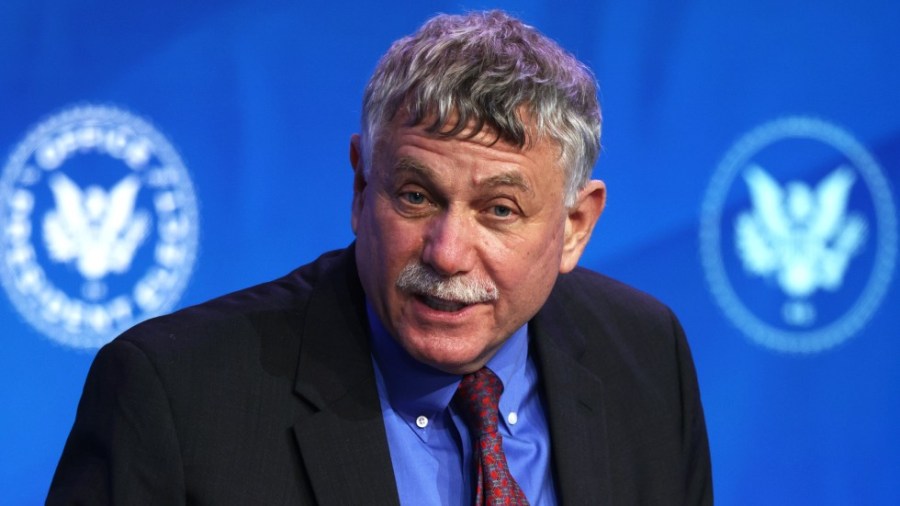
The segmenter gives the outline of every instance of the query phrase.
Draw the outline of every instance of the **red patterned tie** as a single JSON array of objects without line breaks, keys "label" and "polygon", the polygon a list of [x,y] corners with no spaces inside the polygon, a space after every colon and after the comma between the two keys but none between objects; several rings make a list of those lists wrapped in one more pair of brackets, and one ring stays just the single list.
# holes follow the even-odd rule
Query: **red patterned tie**
[{"label": "red patterned tie", "polygon": [[502,437],[498,431],[498,402],[503,389],[502,383],[490,369],[482,368],[474,373],[464,376],[454,397],[453,401],[461,413],[470,431],[474,446],[473,460],[476,464],[477,484],[475,506],[490,505],[528,505],[528,501],[509,471],[502,445]]}]

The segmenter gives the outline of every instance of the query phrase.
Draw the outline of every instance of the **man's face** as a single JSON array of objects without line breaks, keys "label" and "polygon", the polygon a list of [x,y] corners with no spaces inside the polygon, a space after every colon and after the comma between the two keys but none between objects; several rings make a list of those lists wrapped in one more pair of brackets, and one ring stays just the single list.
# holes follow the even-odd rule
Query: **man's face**
[{"label": "man's face", "polygon": [[[545,140],[525,150],[496,139],[492,131],[484,131],[471,138],[440,138],[426,132],[421,126],[405,126],[400,118],[386,127],[373,152],[372,166],[367,179],[363,174],[356,137],[351,147],[351,158],[356,172],[352,222],[357,237],[356,258],[362,285],[369,300],[385,326],[405,350],[417,360],[448,372],[464,374],[481,368],[512,333],[531,318],[545,302],[559,272],[573,268],[587,238],[571,252],[573,225],[563,202],[564,174],[558,164],[558,148]],[[586,236],[600,212],[598,208]]]}]

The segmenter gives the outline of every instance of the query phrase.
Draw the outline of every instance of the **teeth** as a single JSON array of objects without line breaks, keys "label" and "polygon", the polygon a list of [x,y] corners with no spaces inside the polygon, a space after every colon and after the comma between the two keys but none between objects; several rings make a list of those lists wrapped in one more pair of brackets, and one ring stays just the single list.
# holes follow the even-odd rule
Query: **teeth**
[{"label": "teeth", "polygon": [[441,311],[450,312],[458,311],[467,306],[466,304],[445,300],[423,295],[421,299],[426,305],[433,309]]}]

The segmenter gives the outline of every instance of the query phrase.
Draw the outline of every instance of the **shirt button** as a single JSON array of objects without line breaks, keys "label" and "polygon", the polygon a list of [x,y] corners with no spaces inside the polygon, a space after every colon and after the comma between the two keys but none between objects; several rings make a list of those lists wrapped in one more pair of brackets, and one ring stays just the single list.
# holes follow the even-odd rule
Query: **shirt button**
[{"label": "shirt button", "polygon": [[518,419],[517,413],[515,412],[510,412],[507,419],[509,424],[514,425],[517,423]]},{"label": "shirt button", "polygon": [[416,420],[416,425],[420,428],[425,428],[428,424],[428,418],[424,416],[418,416]]}]

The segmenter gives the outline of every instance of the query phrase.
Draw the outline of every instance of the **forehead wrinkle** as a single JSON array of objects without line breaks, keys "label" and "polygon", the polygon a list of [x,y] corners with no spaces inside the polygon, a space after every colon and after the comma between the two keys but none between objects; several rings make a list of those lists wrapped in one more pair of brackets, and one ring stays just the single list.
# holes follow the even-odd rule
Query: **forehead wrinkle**
[{"label": "forehead wrinkle", "polygon": [[[512,187],[530,196],[534,196],[534,190],[523,175],[515,171],[505,171],[505,172],[485,177],[473,176],[473,185],[478,188],[490,190],[505,187]],[[392,172],[392,177],[397,177],[403,175],[414,175],[426,181],[435,181],[436,176],[435,171],[415,158],[405,156],[398,159]]]},{"label": "forehead wrinkle", "polygon": [[[510,171],[482,178],[474,177],[474,185],[479,188],[492,189],[503,187],[512,187],[530,195],[534,193],[532,188],[521,174],[513,171]],[[429,180],[433,179],[433,170],[412,158],[404,157],[399,160],[395,168],[395,174],[407,173],[411,173]]]}]

